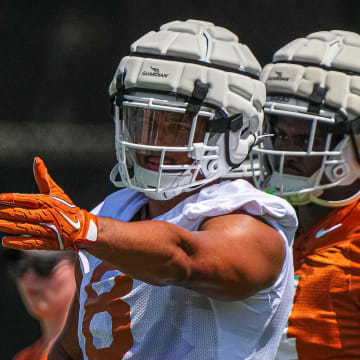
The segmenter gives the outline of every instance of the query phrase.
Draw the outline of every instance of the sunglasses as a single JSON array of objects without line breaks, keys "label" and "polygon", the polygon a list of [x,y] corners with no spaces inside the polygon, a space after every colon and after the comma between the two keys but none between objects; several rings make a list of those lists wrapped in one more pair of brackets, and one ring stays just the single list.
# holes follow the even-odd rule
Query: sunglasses
[{"label": "sunglasses", "polygon": [[11,276],[16,279],[24,276],[28,270],[33,269],[37,276],[44,277],[48,277],[52,275],[54,268],[63,258],[57,257],[37,257],[33,256],[31,257],[22,257],[16,261],[8,265],[8,269]]}]

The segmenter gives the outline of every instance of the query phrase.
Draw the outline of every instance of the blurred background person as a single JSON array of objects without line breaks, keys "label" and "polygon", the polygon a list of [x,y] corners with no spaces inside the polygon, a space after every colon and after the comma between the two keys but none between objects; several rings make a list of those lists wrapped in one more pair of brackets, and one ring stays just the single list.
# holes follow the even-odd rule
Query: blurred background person
[{"label": "blurred background person", "polygon": [[26,308],[31,315],[39,321],[41,329],[41,338],[31,345],[15,355],[14,360],[45,360],[52,345],[63,328],[67,315],[75,290],[74,263],[76,254],[69,252],[60,253],[47,251],[30,251],[26,252],[13,250],[6,250],[3,255],[8,268],[9,274],[14,280]]},{"label": "blurred background person", "polygon": [[265,181],[260,184],[263,189],[286,198],[295,207],[300,224],[293,246],[296,290],[290,317],[276,359],[281,360],[303,360],[360,359],[360,323],[359,319],[360,299],[360,83],[360,35],[354,32],[334,30],[330,31],[320,31],[292,41],[274,53],[273,63],[264,67],[261,76],[267,87],[265,131],[269,135],[255,152],[262,159],[267,160],[262,163]]}]

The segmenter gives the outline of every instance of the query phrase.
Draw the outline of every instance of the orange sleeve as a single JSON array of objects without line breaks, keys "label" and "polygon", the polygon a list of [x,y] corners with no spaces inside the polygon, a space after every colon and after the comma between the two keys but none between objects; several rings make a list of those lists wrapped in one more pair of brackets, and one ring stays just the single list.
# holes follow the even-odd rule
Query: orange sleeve
[{"label": "orange sleeve", "polygon": [[350,289],[350,293],[354,302],[358,309],[360,308],[360,229],[359,229],[354,233],[352,235],[349,252],[350,252],[350,269],[351,275],[349,287]]},{"label": "orange sleeve", "polygon": [[360,359],[360,349],[359,345],[360,333],[359,311],[360,305],[360,205],[356,204],[342,209],[337,210],[307,232],[297,237],[294,252],[295,273],[298,280],[293,307],[289,319],[287,334],[289,338],[295,338],[296,358],[300,360],[314,359],[318,360],[341,359]]}]

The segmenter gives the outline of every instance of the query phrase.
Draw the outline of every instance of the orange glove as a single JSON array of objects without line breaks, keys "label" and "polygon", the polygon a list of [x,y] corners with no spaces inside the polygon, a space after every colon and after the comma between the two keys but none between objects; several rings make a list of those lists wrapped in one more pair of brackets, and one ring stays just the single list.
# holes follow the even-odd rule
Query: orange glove
[{"label": "orange glove", "polygon": [[69,248],[77,249],[76,242],[96,242],[98,225],[96,216],[74,205],[71,200],[50,176],[44,163],[38,156],[34,161],[34,175],[41,194],[22,194],[12,193],[0,195],[0,230],[7,233],[20,235],[21,236],[3,237],[3,245],[12,248],[26,250],[61,250]]}]

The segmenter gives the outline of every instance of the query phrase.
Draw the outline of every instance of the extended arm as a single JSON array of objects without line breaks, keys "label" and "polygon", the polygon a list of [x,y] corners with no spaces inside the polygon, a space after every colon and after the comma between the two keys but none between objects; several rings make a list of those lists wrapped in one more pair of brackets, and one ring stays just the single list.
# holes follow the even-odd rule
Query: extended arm
[{"label": "extended arm", "polygon": [[284,241],[276,230],[258,219],[246,214],[233,214],[210,219],[204,223],[199,232],[190,232],[172,224],[160,221],[144,221],[129,223],[125,223],[98,216],[99,232],[97,241],[93,243],[82,243],[78,246],[98,257],[114,264],[123,272],[137,279],[156,285],[176,285],[185,287],[215,298],[225,300],[236,300],[248,297],[258,291],[271,285],[276,279],[281,270],[285,254],[284,247]]},{"label": "extended arm", "polygon": [[0,209],[0,231],[21,235],[3,238],[3,245],[10,247],[24,249],[37,249],[60,250],[64,248],[83,248],[97,257],[113,263],[123,272],[134,278],[156,285],[176,285],[186,287],[215,298],[226,300],[237,300],[247,297],[272,284],[280,273],[285,255],[283,238],[275,229],[250,215],[238,213],[212,218],[205,222],[198,231],[190,232],[178,226],[162,221],[143,221],[128,223],[117,221],[109,218],[97,217],[75,206],[64,192],[51,178],[41,159],[36,159],[33,170],[41,192],[39,195],[1,194],[0,201],[4,204]]}]

